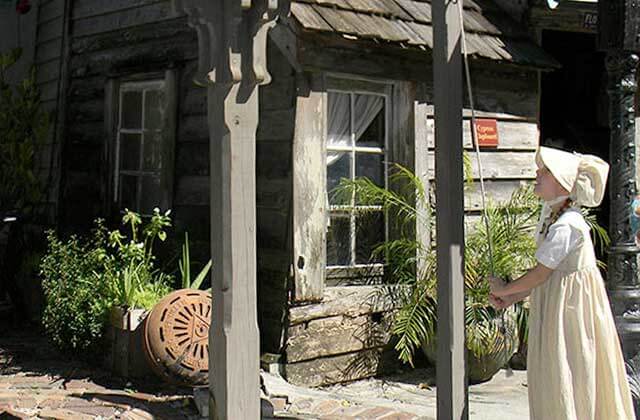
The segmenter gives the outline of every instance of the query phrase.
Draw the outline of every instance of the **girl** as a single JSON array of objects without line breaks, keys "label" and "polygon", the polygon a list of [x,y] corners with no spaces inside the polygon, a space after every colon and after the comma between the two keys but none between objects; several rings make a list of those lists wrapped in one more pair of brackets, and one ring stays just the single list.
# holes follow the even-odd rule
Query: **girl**
[{"label": "girl", "polygon": [[608,172],[608,164],[595,156],[574,154],[542,146],[536,156],[537,170],[535,192],[545,203],[538,228],[537,265],[525,275],[509,283],[496,278],[490,279],[491,290],[490,302],[498,308],[504,308],[530,295],[530,310],[527,367],[530,420],[630,420],[635,418],[622,353],[604,285],[597,265],[589,229],[579,210],[579,206],[595,207],[602,201]]}]

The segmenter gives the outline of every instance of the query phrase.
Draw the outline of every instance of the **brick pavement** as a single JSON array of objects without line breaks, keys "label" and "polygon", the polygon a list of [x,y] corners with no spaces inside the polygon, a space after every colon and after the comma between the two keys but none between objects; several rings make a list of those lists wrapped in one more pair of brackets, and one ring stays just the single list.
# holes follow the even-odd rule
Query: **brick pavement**
[{"label": "brick pavement", "polygon": [[29,329],[15,330],[0,326],[0,418],[57,419],[65,420],[88,419],[129,419],[134,420],[157,419],[200,419],[192,400],[191,389],[168,386],[157,381],[146,381],[129,382],[123,379],[113,377],[101,369],[56,353],[42,336]]},{"label": "brick pavement", "polygon": [[[193,389],[175,387],[153,380],[129,382],[124,379],[113,377],[102,369],[55,352],[40,332],[36,328],[7,329],[0,323],[0,419],[55,419],[64,420],[109,419],[141,420],[158,419],[200,419],[193,396]],[[291,398],[286,395],[263,395],[263,419],[380,420],[409,420],[426,418],[386,407],[368,406],[317,394],[312,394],[307,398]]]}]

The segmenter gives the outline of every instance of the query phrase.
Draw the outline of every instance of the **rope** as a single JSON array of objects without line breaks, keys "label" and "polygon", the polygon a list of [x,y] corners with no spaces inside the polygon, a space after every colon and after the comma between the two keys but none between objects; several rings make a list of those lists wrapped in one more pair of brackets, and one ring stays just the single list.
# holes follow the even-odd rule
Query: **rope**
[{"label": "rope", "polygon": [[[487,210],[483,171],[479,145],[476,136],[475,124],[476,120],[475,115],[475,111],[468,58],[468,53],[466,43],[466,37],[464,28],[463,7],[463,0],[457,0],[458,6],[461,34],[462,48],[467,89],[471,112],[471,134],[476,156],[478,168],[481,192],[482,216],[487,235],[487,241],[489,257],[489,269],[491,277],[495,276],[492,239]],[[505,323],[505,310],[500,310],[500,328],[504,334],[506,330]],[[511,367],[507,364],[507,371],[511,373]]]},{"label": "rope", "polygon": [[475,124],[476,120],[469,65],[468,60],[468,56],[464,26],[463,9],[462,1],[458,0],[458,7],[461,31],[462,48],[467,88],[471,112],[471,134],[476,156],[479,174],[481,194],[482,212],[482,216],[487,234],[490,275],[495,276],[493,253],[493,247],[491,234],[487,212],[486,197],[484,182],[483,170],[479,146],[476,136]]}]

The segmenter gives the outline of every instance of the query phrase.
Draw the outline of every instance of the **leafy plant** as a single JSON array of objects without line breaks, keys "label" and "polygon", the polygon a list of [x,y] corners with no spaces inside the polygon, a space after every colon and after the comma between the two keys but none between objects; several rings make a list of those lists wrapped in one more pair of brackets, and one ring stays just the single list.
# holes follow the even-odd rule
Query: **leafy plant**
[{"label": "leafy plant", "polygon": [[22,53],[21,49],[14,49],[7,53],[0,54],[0,134],[0,201],[0,213],[5,213],[10,210],[24,210],[27,206],[35,204],[41,195],[41,187],[35,172],[35,157],[39,146],[43,144],[49,131],[50,123],[50,116],[41,106],[40,94],[36,81],[35,69],[31,70],[28,77],[16,86],[10,85],[7,80],[7,74],[9,70],[19,59]]},{"label": "leafy plant", "polygon": [[42,318],[43,325],[52,342],[61,350],[78,353],[88,350],[97,350],[103,333],[103,329],[111,303],[106,296],[106,285],[96,274],[103,266],[107,243],[102,231],[97,229],[90,241],[82,241],[74,235],[65,242],[57,238],[53,231],[47,232],[48,248],[40,266],[45,302]]},{"label": "leafy plant", "polygon": [[163,241],[167,238],[165,228],[171,226],[170,211],[161,214],[158,208],[155,208],[151,217],[145,226],[139,214],[126,209],[121,223],[129,228],[129,236],[125,236],[119,229],[107,233],[109,247],[112,252],[105,254],[104,273],[106,280],[108,296],[114,305],[130,308],[138,308],[149,309],[169,292],[167,275],[155,269],[155,257],[153,253],[153,246],[156,239]]},{"label": "leafy plant", "polygon": [[182,248],[182,255],[179,264],[179,269],[181,276],[181,285],[183,289],[191,288],[192,289],[199,289],[209,273],[212,265],[212,260],[210,259],[192,281],[191,276],[191,271],[190,248],[188,234],[189,233],[185,232],[185,239]]}]

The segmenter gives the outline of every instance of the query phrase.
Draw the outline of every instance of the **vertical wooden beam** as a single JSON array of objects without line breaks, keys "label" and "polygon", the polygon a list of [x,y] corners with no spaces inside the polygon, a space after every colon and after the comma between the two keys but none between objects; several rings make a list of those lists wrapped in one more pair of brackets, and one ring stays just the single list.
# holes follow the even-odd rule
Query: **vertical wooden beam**
[{"label": "vertical wooden beam", "polygon": [[277,13],[287,14],[289,0],[173,0],[174,7],[179,13],[186,12],[189,16],[189,24],[196,29],[199,41],[199,66],[198,77],[208,83],[208,119],[210,135],[211,224],[212,282],[213,307],[209,340],[209,358],[210,418],[216,420],[231,419],[254,420],[260,418],[259,351],[259,337],[257,323],[255,157],[258,116],[258,85],[269,83],[270,78],[266,68],[266,50],[267,32],[275,23]]},{"label": "vertical wooden beam", "polygon": [[462,101],[461,29],[459,20],[458,1],[448,0],[434,0],[432,4],[434,35],[434,91],[436,166],[436,229],[437,245],[438,313],[437,400],[437,418],[455,420],[468,418],[464,312],[464,231],[463,178]]},{"label": "vertical wooden beam", "polygon": [[324,159],[318,159],[318,156],[326,156],[326,117],[327,97],[322,76],[298,73],[295,126],[293,145],[293,257],[294,289],[293,298],[296,302],[307,301],[318,301],[322,299],[325,279],[327,210],[326,193],[326,165]]},{"label": "vertical wooden beam", "polygon": [[419,263],[417,270],[419,276],[422,276],[426,269],[426,255],[423,255],[429,250],[431,242],[431,227],[427,218],[429,210],[429,189],[430,191],[428,152],[428,130],[427,121],[428,117],[427,104],[424,100],[423,84],[420,84],[417,89],[416,98],[414,101],[414,140],[415,174],[421,181],[424,188],[425,200],[418,200],[416,204],[418,212],[422,217],[417,221],[416,228],[416,239],[422,244],[423,248],[417,256]]}]

